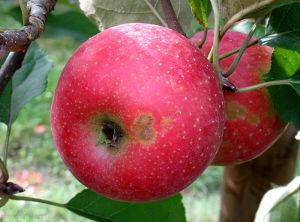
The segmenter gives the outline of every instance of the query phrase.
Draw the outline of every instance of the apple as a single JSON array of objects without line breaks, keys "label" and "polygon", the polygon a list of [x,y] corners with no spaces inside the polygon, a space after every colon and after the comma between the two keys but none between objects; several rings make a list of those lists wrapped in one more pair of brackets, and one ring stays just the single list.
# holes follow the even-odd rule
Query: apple
[{"label": "apple", "polygon": [[63,161],[77,179],[92,190],[109,198],[126,201],[147,201],[160,199],[174,194],[187,186],[196,179],[211,162],[220,146],[224,128],[224,99],[220,84],[211,65],[198,48],[193,45],[188,39],[176,32],[167,28],[149,24],[133,23],[110,28],[96,35],[81,45],[67,63],[61,75],[54,95],[51,113],[51,121],[54,140]]},{"label": "apple", "polygon": [[[279,119],[272,105],[267,89],[263,89],[240,93],[224,92],[225,104],[225,129],[222,144],[213,162],[216,165],[224,165],[235,164],[248,161],[258,156],[268,149],[276,140],[280,136],[285,124]],[[255,45],[246,49],[234,73],[229,77],[229,81],[239,88],[257,84],[262,82],[262,76],[270,71],[272,52],[272,48],[268,46]],[[229,30],[221,40],[219,48],[219,55],[242,46],[247,35],[236,31]],[[202,48],[202,52],[207,56],[213,43],[213,31],[209,31],[206,41]],[[219,61],[222,72],[228,70],[236,55],[233,55]],[[190,40],[195,44],[201,40],[202,33],[198,32]]]}]

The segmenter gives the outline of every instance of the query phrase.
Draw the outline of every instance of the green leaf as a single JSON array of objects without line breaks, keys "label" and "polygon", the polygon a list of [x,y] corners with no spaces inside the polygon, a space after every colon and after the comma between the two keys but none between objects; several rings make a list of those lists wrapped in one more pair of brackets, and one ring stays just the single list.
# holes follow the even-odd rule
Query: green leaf
[{"label": "green leaf", "polygon": [[255,222],[280,222],[284,221],[293,222],[300,222],[300,203],[299,199],[300,191],[300,177],[298,176],[291,182],[286,186],[273,189],[267,192],[264,196],[261,202],[255,218]]},{"label": "green leaf", "polygon": [[[271,1],[263,0],[222,0],[222,11],[223,17],[226,21],[230,19],[233,16],[238,13],[241,13],[242,10],[243,12],[243,17],[241,18],[256,18],[266,14],[267,13],[274,9],[283,5],[288,4],[295,2],[299,2],[299,0],[275,0]],[[243,11],[245,9],[249,7],[255,7],[256,10],[249,12]],[[258,7],[259,3],[262,6]]]},{"label": "green leaf", "polygon": [[68,7],[68,8],[73,10],[80,11],[79,5],[77,1],[64,0],[60,0],[57,4],[56,6],[58,6],[62,5]]},{"label": "green leaf", "polygon": [[208,28],[208,18],[211,12],[211,5],[209,0],[189,0],[190,5],[193,13],[195,17],[198,21],[204,28]]},{"label": "green leaf", "polygon": [[[161,25],[165,25],[162,20],[166,19],[162,11],[161,5],[159,0],[138,0],[140,1],[132,0],[113,0],[88,0],[90,1],[83,0],[79,0],[81,8],[84,12],[98,27],[101,31],[110,27],[115,26],[120,24],[136,22],[156,24]],[[193,18],[193,16],[188,1],[182,0],[171,0],[175,12],[185,32],[189,27]]]},{"label": "green leaf", "polygon": [[0,122],[6,123],[7,124],[9,123],[10,115],[10,109],[11,97],[12,85],[11,81],[10,81],[3,92],[0,96]]},{"label": "green leaf", "polygon": [[147,222],[185,222],[185,211],[182,202],[182,198],[180,194],[174,196],[160,201],[156,201],[144,203],[135,203],[121,202],[109,199],[99,195],[94,192],[90,190],[86,189],[78,194],[64,206],[73,212],[90,219],[101,222]]},{"label": "green leaf", "polygon": [[4,92],[0,97],[0,122],[10,125],[14,122],[18,114],[22,108],[24,106],[31,100],[42,93],[46,87],[47,81],[47,75],[50,70],[52,66],[52,63],[40,48],[38,48],[37,44],[33,43],[30,47],[26,55],[21,68],[18,70],[16,72],[9,83]]},{"label": "green leaf", "polygon": [[47,22],[46,30],[45,33],[44,37],[48,37],[67,36],[65,35],[70,36],[79,41],[84,41],[99,32],[98,28],[91,22],[88,19],[82,12],[72,11],[67,11],[65,12],[57,13],[53,13],[49,15]]},{"label": "green leaf", "polygon": [[278,114],[281,119],[292,123],[299,131],[300,129],[300,115],[299,117],[300,109],[300,97],[296,92],[296,91],[289,86],[278,86],[274,87],[269,87],[269,90],[273,104]]},{"label": "green leaf", "polygon": [[300,10],[300,3],[294,3],[275,9],[272,13],[269,20],[268,25],[267,23],[266,37],[262,38],[260,41],[261,44],[265,44],[274,47],[279,47],[297,51],[300,52],[300,22],[299,18]]},{"label": "green leaf", "polygon": [[[275,48],[272,58],[272,64],[270,72],[264,76],[264,80],[268,81],[286,79],[290,79],[293,84],[293,88],[298,91],[299,87],[297,83],[298,79],[298,74],[300,70],[300,53],[293,51],[279,48]],[[292,122],[297,129],[300,129],[300,115],[299,117],[300,109],[300,97],[295,90],[294,90],[289,86],[276,86],[268,88],[270,92],[272,101],[274,106],[278,113],[280,118],[286,121]]]}]

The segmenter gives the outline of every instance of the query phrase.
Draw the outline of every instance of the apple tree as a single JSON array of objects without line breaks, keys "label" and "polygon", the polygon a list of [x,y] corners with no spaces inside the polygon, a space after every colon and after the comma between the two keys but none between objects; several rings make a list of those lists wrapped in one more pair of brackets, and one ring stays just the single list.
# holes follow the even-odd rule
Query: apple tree
[{"label": "apple tree", "polygon": [[[300,127],[300,43],[299,0],[232,0],[182,0],[178,1],[162,0],[125,1],[91,0],[68,1],[44,0],[18,1],[20,12],[7,6],[11,3],[3,3],[3,10],[17,20],[23,20],[19,28],[0,27],[0,121],[6,125],[6,134],[0,164],[1,173],[0,182],[1,207],[8,202],[21,200],[46,204],[65,209],[86,218],[97,221],[149,221],[186,222],[185,210],[180,192],[202,174],[209,164],[224,166],[220,221],[299,221],[299,194],[300,184],[298,176],[290,183],[294,176],[298,146],[295,136]],[[75,177],[87,187],[65,203],[42,199],[18,194],[26,191],[19,185],[10,180],[7,162],[10,150],[10,136],[13,124],[22,108],[35,97],[43,93],[47,85],[47,75],[54,65],[36,42],[42,35],[62,35],[62,29],[83,43],[68,61],[58,82],[51,109],[51,122],[54,142],[65,164]],[[68,9],[61,17],[50,14],[59,3]],[[284,186],[273,189],[274,184]]]}]

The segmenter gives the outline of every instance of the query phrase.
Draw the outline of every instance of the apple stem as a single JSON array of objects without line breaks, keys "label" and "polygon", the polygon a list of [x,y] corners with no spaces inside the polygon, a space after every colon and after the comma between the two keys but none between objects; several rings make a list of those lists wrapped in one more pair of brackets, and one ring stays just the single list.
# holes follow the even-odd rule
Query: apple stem
[{"label": "apple stem", "polygon": [[107,145],[109,147],[116,147],[117,145],[120,141],[123,136],[123,132],[120,126],[112,121],[106,121],[102,123],[100,132],[99,139],[98,143],[101,144]]},{"label": "apple stem", "polygon": [[246,38],[243,44],[240,48],[237,55],[234,60],[230,67],[228,69],[223,75],[226,77],[229,77],[235,70],[238,65],[241,58],[243,54],[248,46],[250,41],[256,30],[258,24],[262,21],[263,17],[259,17],[258,20],[257,18]]},{"label": "apple stem", "polygon": [[198,45],[199,48],[203,48],[202,47],[206,40],[208,32],[208,28],[206,27],[203,31],[203,35]]},{"label": "apple stem", "polygon": [[216,70],[221,85],[223,85],[223,77],[219,63],[218,53],[219,41],[220,20],[220,1],[218,0],[211,0],[211,3],[214,14],[214,38],[212,51],[213,55],[213,64]]},{"label": "apple stem", "polygon": [[259,89],[272,86],[281,85],[289,85],[291,86],[293,82],[291,79],[287,79],[283,80],[277,80],[261,83],[251,86],[249,86],[237,89],[236,91],[237,93],[250,91]]}]

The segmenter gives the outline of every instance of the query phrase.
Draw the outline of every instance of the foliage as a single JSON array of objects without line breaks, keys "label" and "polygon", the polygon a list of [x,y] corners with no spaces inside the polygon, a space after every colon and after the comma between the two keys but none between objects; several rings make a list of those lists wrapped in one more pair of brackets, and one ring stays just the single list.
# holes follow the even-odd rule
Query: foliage
[{"label": "foliage", "polygon": [[182,196],[179,194],[161,201],[157,201],[145,203],[130,203],[115,201],[101,196],[89,190],[84,190],[69,201],[65,206],[70,210],[78,214],[97,221],[102,222],[128,222],[141,221],[150,222],[154,221],[175,222],[185,222],[184,209],[183,205],[181,202]]},{"label": "foliage", "polygon": [[205,1],[189,0],[190,5],[193,13],[195,17],[198,21],[204,28],[208,28],[208,18],[211,12],[211,6],[210,1],[206,0]]},{"label": "foliage", "polygon": [[15,74],[2,95],[0,97],[0,121],[8,125],[12,125],[16,118],[19,112],[25,104],[43,92],[46,86],[47,79],[47,75],[50,70],[52,66],[52,63],[43,52],[37,46],[37,44],[32,44],[26,55],[21,68]]},{"label": "foliage", "polygon": [[[223,15],[225,20],[227,20],[234,16],[234,15],[243,11],[243,15],[240,19],[247,18],[255,18],[266,14],[276,8],[282,6],[280,5],[288,4],[294,2],[299,2],[299,0],[276,0],[270,1],[250,0],[224,0],[223,3]],[[253,11],[245,10],[254,5],[258,5],[260,4],[254,12]]]},{"label": "foliage", "polygon": [[[120,0],[110,1],[112,0],[94,0],[88,1],[84,0],[80,0],[80,6],[86,15],[91,18],[93,22],[97,24],[98,28],[102,31],[102,30],[115,25],[134,22],[149,23],[161,25],[167,26],[162,12],[162,9],[158,0],[143,0],[139,1],[131,0],[124,1]],[[188,2],[183,0],[172,0],[173,7],[183,27],[189,27],[192,19],[192,14]]]},{"label": "foliage", "polygon": [[259,41],[263,44],[266,44],[273,47],[278,47],[292,50],[300,52],[300,40],[299,42],[300,34],[300,23],[299,19],[300,7],[300,3],[296,3],[284,6],[283,6],[272,11],[267,27],[266,32],[266,36]]},{"label": "foliage", "polygon": [[[297,91],[299,92],[299,83],[295,82],[293,85],[297,92],[289,86],[282,86],[270,87],[269,89],[273,103],[279,115],[282,119],[293,123],[296,128],[300,130],[300,118],[298,114],[300,111],[300,97]],[[268,81],[293,78],[294,81],[297,80],[300,69],[300,54],[294,51],[278,48],[276,48],[273,54],[272,59],[272,66],[270,72],[263,78]]]}]

